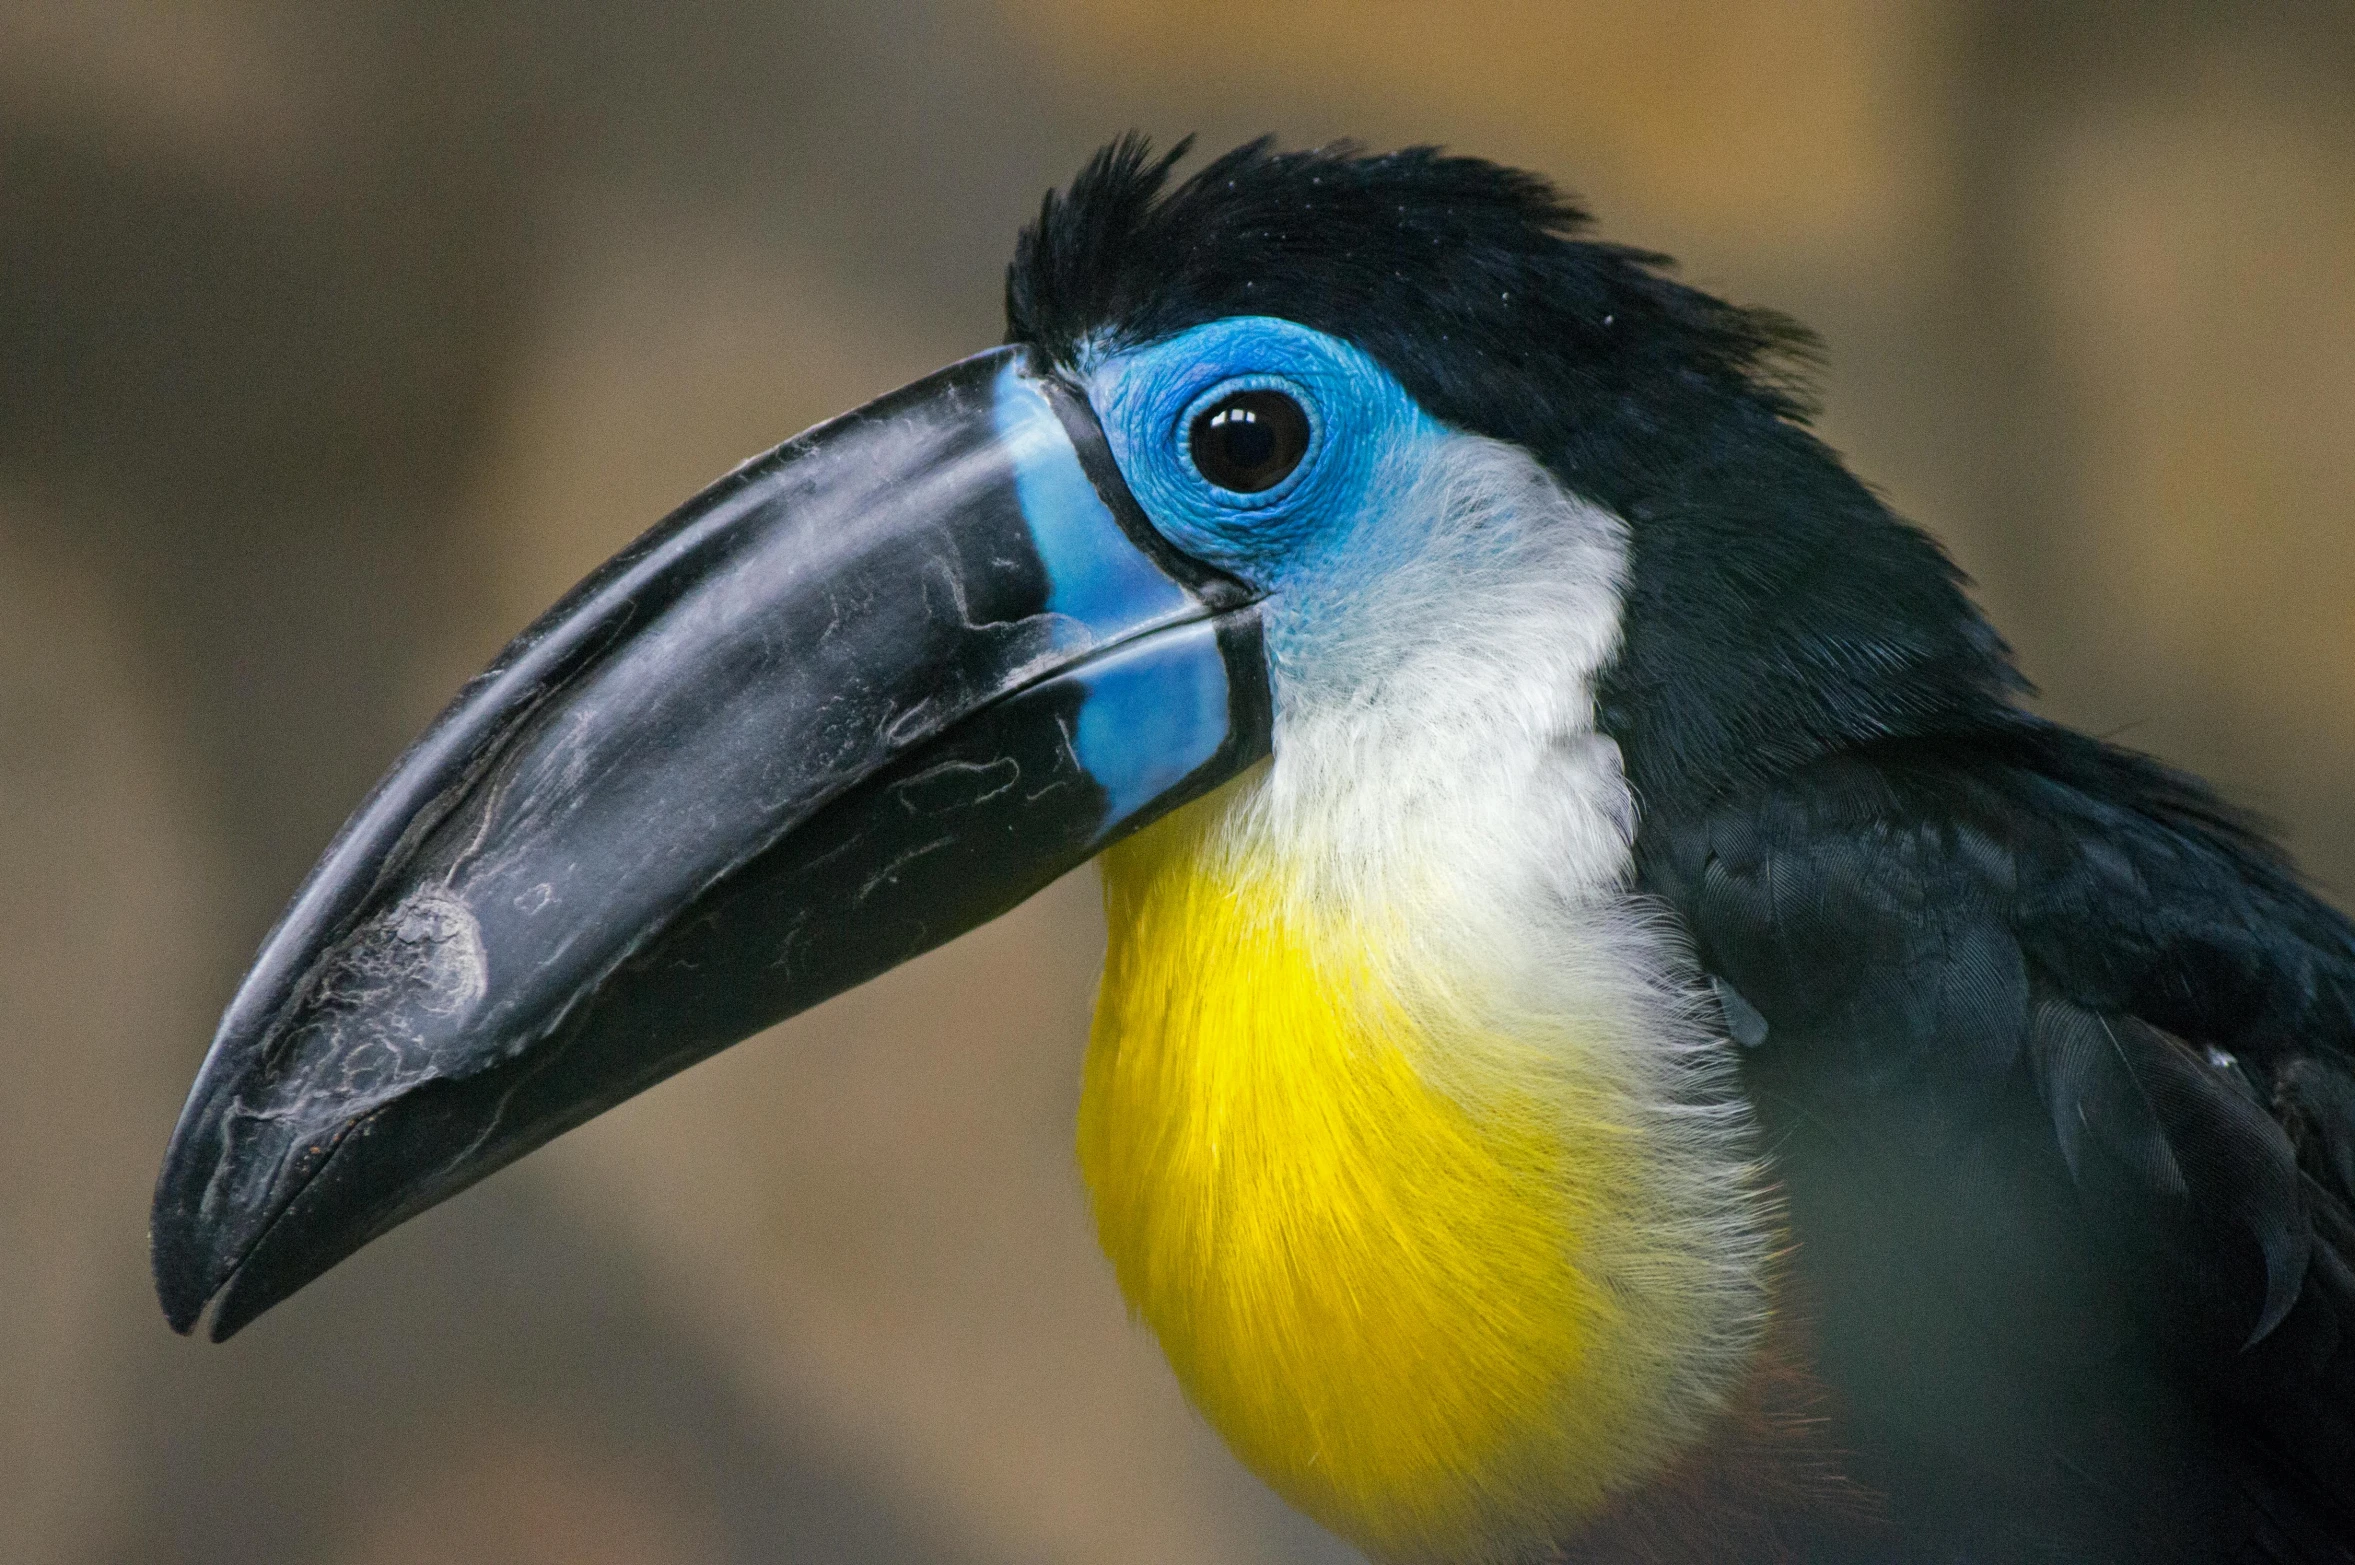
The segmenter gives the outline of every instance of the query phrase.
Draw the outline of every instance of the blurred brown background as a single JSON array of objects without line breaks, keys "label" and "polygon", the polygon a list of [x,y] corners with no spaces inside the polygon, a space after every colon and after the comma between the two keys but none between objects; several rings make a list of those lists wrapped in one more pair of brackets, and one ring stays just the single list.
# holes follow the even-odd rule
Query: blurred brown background
[{"label": "blurred brown background", "polygon": [[1350,1557],[1266,1496],[1192,1419],[1094,1254],[1067,1142],[1099,930],[1086,875],[957,945],[689,1073],[383,1241],[222,1349],[170,1337],[144,1277],[144,1200],[174,1111],[242,961],[349,806],[461,679],[570,581],[710,476],[815,419],[996,339],[1002,260],[1037,195],[1111,132],[1437,141],[1548,171],[1593,202],[1611,236],[1673,250],[1703,285],[1801,314],[1829,339],[1828,431],[1868,477],[1951,544],[2061,715],[2206,771],[2276,819],[2326,884],[2355,880],[2355,7],[2218,0],[1726,0],[1236,3],[1231,0],[581,0],[0,0],[0,1559],[38,1563],[1300,1562]]}]

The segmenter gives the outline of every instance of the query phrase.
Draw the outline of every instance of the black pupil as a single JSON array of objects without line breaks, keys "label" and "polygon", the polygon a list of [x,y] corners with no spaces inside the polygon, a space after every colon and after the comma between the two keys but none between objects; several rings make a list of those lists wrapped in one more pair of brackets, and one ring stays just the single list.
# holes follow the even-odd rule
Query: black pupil
[{"label": "black pupil", "polygon": [[1203,476],[1224,489],[1254,494],[1273,487],[1292,472],[1304,455],[1310,438],[1307,415],[1290,397],[1273,390],[1253,390],[1225,398],[1196,418],[1189,436],[1192,459]]}]

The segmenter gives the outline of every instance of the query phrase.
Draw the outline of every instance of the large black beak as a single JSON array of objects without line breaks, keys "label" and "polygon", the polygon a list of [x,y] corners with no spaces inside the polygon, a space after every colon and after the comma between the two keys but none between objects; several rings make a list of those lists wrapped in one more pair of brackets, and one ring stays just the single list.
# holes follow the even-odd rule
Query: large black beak
[{"label": "large black beak", "polygon": [[596,573],[467,687],[347,824],[271,934],[225,1015],[166,1154],[153,1212],[153,1261],[165,1314],[183,1332],[217,1299],[211,1334],[222,1339],[374,1237],[667,1075],[998,915],[1133,828],[1222,781],[1267,752],[1269,698],[1250,593],[1168,549],[1128,495],[1089,407],[1023,348],[981,354],[805,434],[722,479]]}]

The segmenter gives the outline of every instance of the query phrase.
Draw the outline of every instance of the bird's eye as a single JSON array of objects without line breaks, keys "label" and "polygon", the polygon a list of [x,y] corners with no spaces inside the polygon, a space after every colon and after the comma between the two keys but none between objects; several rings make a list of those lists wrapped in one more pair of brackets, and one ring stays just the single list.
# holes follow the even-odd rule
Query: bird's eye
[{"label": "bird's eye", "polygon": [[1236,493],[1253,494],[1273,488],[1298,466],[1310,443],[1311,428],[1307,415],[1295,400],[1277,390],[1245,390],[1222,399],[1195,418],[1189,432],[1189,451],[1195,467],[1211,483]]}]

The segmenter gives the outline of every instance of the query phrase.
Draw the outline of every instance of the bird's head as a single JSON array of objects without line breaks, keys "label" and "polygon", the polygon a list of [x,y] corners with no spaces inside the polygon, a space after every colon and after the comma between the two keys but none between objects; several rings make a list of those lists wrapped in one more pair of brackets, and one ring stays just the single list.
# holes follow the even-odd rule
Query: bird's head
[{"label": "bird's head", "polygon": [[473,681],[346,825],[267,942],[224,1018],[162,1170],[153,1229],[158,1282],[172,1323],[227,1334],[379,1233],[668,1074],[987,920],[1140,826],[1250,768],[1311,722],[1354,735],[1353,763],[1381,767],[1389,735],[1581,730],[1615,743],[1640,809],[1670,809],[1852,739],[1994,720],[2011,675],[1935,546],[1891,517],[1807,431],[1788,370],[1805,339],[1778,317],[1736,309],[1666,278],[1657,257],[1581,239],[1582,217],[1535,177],[1433,152],[1236,150],[1180,184],[1133,139],[1102,152],[1024,236],[1008,279],[1009,342],[798,437],[719,481],[587,580]]},{"label": "bird's head", "polygon": [[[1672,279],[1658,254],[1583,238],[1589,219],[1540,177],[1427,148],[1367,157],[1346,146],[1287,154],[1251,143],[1168,187],[1181,148],[1157,160],[1133,137],[1103,150],[1024,235],[1007,281],[1011,340],[1033,344],[1089,396],[1134,493],[1165,538],[1262,592],[1277,703],[1377,676],[1411,645],[1498,628],[1525,592],[1565,635],[1598,635],[1600,724],[1625,750],[1642,795],[1680,803],[1798,763],[1836,744],[1997,719],[2017,677],[1936,544],[1894,517],[1808,430],[1813,337],[1776,312],[1736,307]],[[1563,552],[1556,528],[1511,526],[1515,513],[1571,508],[1599,519],[1600,550]],[[1270,466],[1244,473],[1239,462],[1265,448]]]}]

